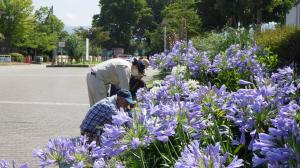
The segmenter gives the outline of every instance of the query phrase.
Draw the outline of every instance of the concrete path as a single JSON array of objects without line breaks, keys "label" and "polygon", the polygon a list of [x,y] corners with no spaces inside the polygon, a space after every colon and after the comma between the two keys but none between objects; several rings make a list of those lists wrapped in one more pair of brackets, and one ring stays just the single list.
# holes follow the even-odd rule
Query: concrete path
[{"label": "concrete path", "polygon": [[[89,107],[85,78],[85,74],[89,71],[89,68],[47,68],[43,65],[19,65],[17,66],[0,66],[0,159],[15,160],[19,163],[29,163],[30,167],[38,167],[38,161],[32,157],[33,150],[39,148],[43,148],[50,138],[67,137],[74,137],[79,135],[79,126]],[[146,76],[145,80],[151,79],[151,76],[158,72],[151,69],[146,70]]]}]

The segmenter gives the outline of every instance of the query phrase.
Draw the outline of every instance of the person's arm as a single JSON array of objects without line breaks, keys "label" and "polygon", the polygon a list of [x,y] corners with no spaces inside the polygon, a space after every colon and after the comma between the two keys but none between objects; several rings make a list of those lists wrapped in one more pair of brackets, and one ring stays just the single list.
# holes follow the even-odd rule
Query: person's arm
[{"label": "person's arm", "polygon": [[123,65],[125,66],[121,66],[116,69],[118,75],[119,81],[119,88],[125,89],[129,90],[129,85],[131,73],[131,71],[130,67]]}]

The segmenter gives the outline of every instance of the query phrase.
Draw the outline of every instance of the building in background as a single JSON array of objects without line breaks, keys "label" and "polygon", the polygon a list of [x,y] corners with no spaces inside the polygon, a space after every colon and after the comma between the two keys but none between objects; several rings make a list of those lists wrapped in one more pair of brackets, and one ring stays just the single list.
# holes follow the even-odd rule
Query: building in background
[{"label": "building in background", "polygon": [[286,15],[286,25],[300,25],[300,0],[298,0],[295,5]]}]

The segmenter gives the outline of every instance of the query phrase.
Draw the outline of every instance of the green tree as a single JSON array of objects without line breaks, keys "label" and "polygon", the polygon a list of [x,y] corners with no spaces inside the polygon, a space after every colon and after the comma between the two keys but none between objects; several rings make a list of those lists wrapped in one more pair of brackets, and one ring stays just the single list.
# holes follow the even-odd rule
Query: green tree
[{"label": "green tree", "polygon": [[180,39],[185,40],[186,38],[190,38],[199,34],[201,30],[201,19],[198,15],[195,9],[195,0],[186,0],[184,1],[180,0],[176,0],[172,3],[168,5],[167,5],[165,9],[164,10],[164,16],[167,22],[167,27],[168,33],[174,33],[178,34]]},{"label": "green tree", "polygon": [[110,39],[109,34],[107,31],[103,31],[103,28],[101,27],[93,27],[89,29],[83,28],[84,27],[80,27],[74,30],[74,34],[78,37],[81,38],[82,41],[85,41],[86,38],[89,38],[90,42],[90,54],[93,56],[99,56],[101,49],[101,45],[106,41]]},{"label": "green tree", "polygon": [[32,14],[33,9],[31,0],[0,0],[0,10],[4,12],[3,13],[0,18],[0,32],[4,35],[6,43],[8,46],[9,50],[11,50],[13,46],[21,46],[23,41],[28,37],[33,30],[34,28],[34,18]]},{"label": "green tree", "polygon": [[[146,53],[147,55],[151,55],[155,53],[163,51],[163,30],[162,23],[164,16],[163,17],[163,12],[166,6],[171,3],[171,0],[147,0],[147,4],[151,11],[146,11],[149,9],[145,8],[143,9],[147,12],[143,12],[143,14],[140,19],[140,23],[137,28],[138,30],[141,26],[143,31],[140,36],[146,41],[141,41],[142,44],[137,44],[141,46],[144,46],[144,49],[146,49]],[[142,33],[144,33],[144,37],[142,37]]]},{"label": "green tree", "polygon": [[104,31],[102,27],[93,27],[89,29],[89,37],[91,41],[91,44],[95,46],[99,46],[99,47],[106,41],[110,39],[109,34],[109,32],[108,31]]},{"label": "green tree", "polygon": [[198,2],[196,6],[198,13],[203,20],[203,25],[205,29],[221,28],[227,24],[230,26],[236,27],[240,21],[241,25],[247,26],[251,24],[258,24],[264,22],[268,22],[273,21],[277,22],[284,23],[285,19],[285,16],[288,11],[294,4],[296,0],[263,0],[265,1],[259,0],[203,0]]},{"label": "green tree", "polygon": [[53,49],[57,48],[58,43],[61,38],[65,33],[63,30],[64,25],[62,21],[57,18],[52,12],[52,9],[47,7],[42,7],[36,11],[35,12],[35,20],[34,29],[30,32],[29,36],[25,39],[21,45],[24,47],[26,47],[30,48],[34,50],[34,54],[36,57],[37,53],[42,52],[42,54],[49,54]]},{"label": "green tree", "polygon": [[83,56],[84,52],[84,45],[85,43],[83,39],[79,36],[75,34],[73,34],[69,36],[68,37],[66,40],[66,45],[65,50],[66,48],[67,53],[70,57],[72,59],[76,59],[74,60],[79,61],[82,56]]},{"label": "green tree", "polygon": [[197,11],[198,14],[202,20],[202,27],[204,30],[221,29],[226,23],[226,17],[225,17],[221,14],[220,10],[217,9],[215,3],[216,5],[216,0],[202,0],[195,4]]},{"label": "green tree", "polygon": [[109,31],[110,39],[103,43],[103,47],[111,49],[111,48],[120,47],[125,48],[126,51],[129,48],[130,42],[133,37],[133,32],[138,21],[139,16],[140,12],[146,5],[146,0],[100,0],[101,11],[100,15],[96,15],[94,18],[93,25],[96,27],[103,27],[103,31]]},{"label": "green tree", "polygon": [[149,37],[150,41],[150,42],[147,47],[147,54],[150,55],[160,52],[162,52],[164,48],[163,49],[164,45],[163,34],[164,34],[163,29],[160,27],[159,27],[153,31],[149,32],[151,31],[146,31],[146,35]]},{"label": "green tree", "polygon": [[162,22],[163,18],[163,11],[166,6],[171,3],[171,0],[147,0],[147,3],[149,7],[152,11],[155,22],[155,23],[160,24]]},{"label": "green tree", "polygon": [[[255,8],[256,8],[258,12],[256,13],[260,14],[259,12],[261,9],[261,20],[264,22],[274,21],[279,22],[283,24],[285,21],[286,13],[293,7],[296,2],[296,0],[268,0],[260,2],[261,4],[258,3],[260,1],[256,0],[252,2],[253,3],[257,4],[256,5]],[[255,1],[258,2],[256,3],[255,2]],[[262,9],[260,8],[261,6],[262,8]]]},{"label": "green tree", "polygon": [[44,51],[50,51],[57,47],[59,41],[61,36],[63,33],[64,23],[53,14],[53,8],[43,7],[40,8],[40,9],[35,12],[36,21],[37,25],[37,32],[41,33],[42,35],[40,39],[40,41],[44,41],[47,43],[40,43],[40,44],[39,48],[43,50]]}]

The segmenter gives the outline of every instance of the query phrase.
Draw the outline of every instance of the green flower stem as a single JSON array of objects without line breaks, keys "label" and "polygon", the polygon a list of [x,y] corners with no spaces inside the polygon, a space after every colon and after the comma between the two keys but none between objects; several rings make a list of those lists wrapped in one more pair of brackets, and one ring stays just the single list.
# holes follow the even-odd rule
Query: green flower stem
[{"label": "green flower stem", "polygon": [[142,162],[143,168],[146,168],[145,163],[143,152],[141,148],[139,148],[140,153]]},{"label": "green flower stem", "polygon": [[174,147],[174,146],[171,141],[167,142],[170,143],[171,146],[177,158],[179,158],[179,157],[175,148]]}]

